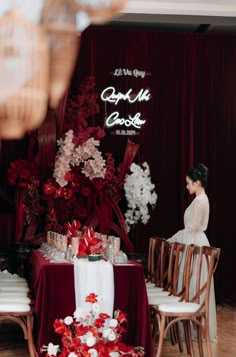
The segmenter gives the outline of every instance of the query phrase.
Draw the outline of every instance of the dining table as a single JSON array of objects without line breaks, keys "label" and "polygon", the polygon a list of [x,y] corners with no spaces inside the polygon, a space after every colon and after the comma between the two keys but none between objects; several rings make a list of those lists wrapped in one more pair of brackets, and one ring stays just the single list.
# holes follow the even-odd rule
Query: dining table
[{"label": "dining table", "polygon": [[[30,257],[30,281],[35,307],[35,318],[34,327],[36,339],[36,346],[39,356],[45,356],[40,351],[41,347],[51,342],[55,344],[60,344],[60,336],[54,332],[53,324],[56,319],[64,318],[68,316],[73,316],[76,306],[74,279],[74,263],[68,263],[52,262],[48,259],[37,249],[32,249]],[[141,346],[144,348],[146,357],[153,357],[154,351],[151,330],[151,325],[148,301],[145,280],[144,267],[140,264],[134,261],[128,261],[128,264],[113,264],[114,274],[114,310],[118,309],[127,314],[128,323],[127,328],[127,332],[123,339],[124,342],[133,346]]]}]

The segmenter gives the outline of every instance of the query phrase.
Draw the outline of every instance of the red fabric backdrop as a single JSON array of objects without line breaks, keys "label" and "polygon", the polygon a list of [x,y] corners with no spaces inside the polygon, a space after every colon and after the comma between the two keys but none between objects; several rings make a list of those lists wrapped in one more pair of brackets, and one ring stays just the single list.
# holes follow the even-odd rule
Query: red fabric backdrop
[{"label": "red fabric backdrop", "polygon": [[[210,243],[222,249],[221,259],[216,276],[216,291],[218,301],[227,301],[236,304],[236,283],[233,277],[236,267],[235,215],[233,207],[236,200],[235,188],[236,166],[235,160],[236,114],[236,36],[223,34],[171,33],[167,33],[150,30],[133,30],[104,27],[88,28],[83,34],[80,53],[71,84],[72,93],[76,93],[80,82],[91,73],[96,77],[97,89],[100,94],[106,86],[114,86],[123,93],[132,88],[137,91],[141,88],[148,88],[152,96],[149,102],[130,105],[125,102],[119,103],[119,110],[127,115],[140,111],[146,122],[138,135],[129,138],[141,145],[135,161],[140,162],[147,161],[151,170],[152,179],[156,186],[158,197],[157,206],[146,226],[139,224],[131,233],[131,238],[137,252],[147,251],[148,238],[154,234],[168,238],[183,226],[183,212],[189,201],[185,187],[185,173],[190,166],[200,161],[205,163],[210,169],[208,192],[211,207],[209,227],[207,233]],[[102,142],[103,148],[112,152],[118,160],[122,159],[128,136],[112,135],[112,129],[106,130],[106,135]],[[2,142],[1,170],[5,171],[9,161],[19,157],[15,142]],[[112,76],[113,71],[120,68],[144,70],[148,75],[143,79],[132,76]],[[106,111],[110,112],[115,108],[110,104],[106,106],[101,101],[101,114],[97,122],[103,127]],[[57,133],[61,130],[65,105],[65,100],[57,113],[58,118]],[[41,149],[41,160],[48,155],[42,151],[43,140],[39,138]],[[48,161],[41,164],[44,170],[51,167]],[[6,188],[5,179],[1,179],[3,192]],[[8,206],[4,200],[1,210]],[[52,135],[52,147],[55,143],[55,136]],[[24,146],[19,150],[24,153]],[[47,149],[51,150],[47,141]],[[9,238],[5,236],[2,241]]]}]

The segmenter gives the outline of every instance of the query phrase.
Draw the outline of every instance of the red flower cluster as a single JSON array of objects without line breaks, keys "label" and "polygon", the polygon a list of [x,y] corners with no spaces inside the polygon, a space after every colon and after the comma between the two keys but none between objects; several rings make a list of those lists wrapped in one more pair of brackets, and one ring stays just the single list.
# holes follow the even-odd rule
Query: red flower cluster
[{"label": "red flower cluster", "polygon": [[[39,227],[44,227],[46,231],[50,230],[63,233],[64,223],[78,218],[85,225],[92,225],[96,221],[96,226],[99,232],[109,234],[111,230],[118,231],[118,235],[128,241],[127,230],[123,214],[118,204],[121,199],[124,195],[124,182],[125,176],[137,152],[139,145],[128,141],[123,162],[116,167],[114,158],[111,153],[105,153],[106,159],[106,172],[104,178],[99,177],[91,179],[81,172],[81,168],[75,165],[65,174],[66,186],[62,187],[56,182],[55,178],[48,179],[42,186],[38,187],[38,195],[37,196],[40,209],[40,214],[38,215]],[[78,89],[78,95],[70,94],[67,101],[67,106],[64,123],[62,131],[65,134],[69,129],[73,129],[75,143],[76,145],[85,143],[90,138],[100,141],[104,137],[105,133],[101,127],[95,127],[95,117],[99,113],[98,94],[95,90],[95,78],[91,76],[87,78],[83,81]],[[31,180],[32,176],[38,177],[38,170],[31,162],[23,160],[19,160],[11,163],[8,173],[10,184],[28,190],[28,184]],[[84,239],[80,245],[80,254],[87,254],[89,250]],[[22,211],[22,215],[28,212],[32,212],[30,204],[29,209]],[[30,200],[25,201],[26,206]],[[95,242],[92,246],[97,248]]]},{"label": "red flower cluster", "polygon": [[79,241],[79,250],[78,254],[79,256],[95,254],[100,254],[104,252],[103,241],[99,238],[96,235],[92,228],[88,228],[83,235],[83,236]]},{"label": "red flower cluster", "polygon": [[25,187],[31,182],[32,178],[33,177],[37,176],[37,168],[35,164],[27,161],[25,160],[17,160],[10,163],[10,166],[8,170],[8,180],[9,184],[13,186],[17,185],[20,187]]},{"label": "red flower cluster", "polygon": [[79,235],[80,230],[81,226],[81,225],[80,221],[76,220],[73,220],[72,223],[66,223],[65,226],[66,230],[67,229],[66,234],[69,238],[72,237],[70,238],[74,237],[78,237]]},{"label": "red flower cluster", "polygon": [[80,221],[76,220],[74,220],[70,223],[65,224],[66,230],[66,234],[68,238],[68,244],[72,243],[71,242],[71,238],[75,237],[79,240],[78,249],[78,256],[85,256],[95,254],[100,254],[104,252],[105,248],[105,247],[102,240],[101,239],[97,237],[96,232],[91,228],[89,228],[83,233],[80,231],[81,225]]},{"label": "red flower cluster", "polygon": [[[80,308],[75,311],[74,315],[74,319],[71,317],[67,317],[63,320],[55,320],[54,327],[55,332],[61,335],[62,347],[58,357],[117,357],[121,356],[132,357],[139,357],[144,356],[144,351],[142,347],[136,347],[128,346],[122,342],[122,335],[126,332],[126,328],[122,325],[128,322],[125,314],[119,310],[115,311],[113,320],[106,313],[95,313],[99,307],[98,299],[96,294],[91,293],[87,296],[85,301],[91,304],[91,309],[87,313]],[[46,351],[46,357],[56,356],[60,346],[54,346],[52,343],[47,346],[43,346],[41,351]]]}]

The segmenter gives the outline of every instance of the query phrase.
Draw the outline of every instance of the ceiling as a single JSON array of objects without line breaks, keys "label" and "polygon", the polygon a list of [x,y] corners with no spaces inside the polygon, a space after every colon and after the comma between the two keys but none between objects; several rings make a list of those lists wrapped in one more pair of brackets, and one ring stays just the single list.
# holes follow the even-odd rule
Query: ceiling
[{"label": "ceiling", "polygon": [[127,5],[119,17],[113,19],[110,25],[136,27],[150,27],[162,31],[202,32],[206,33],[213,32],[236,33],[236,0],[195,0],[175,1],[165,0],[161,1],[157,0],[128,0]]}]

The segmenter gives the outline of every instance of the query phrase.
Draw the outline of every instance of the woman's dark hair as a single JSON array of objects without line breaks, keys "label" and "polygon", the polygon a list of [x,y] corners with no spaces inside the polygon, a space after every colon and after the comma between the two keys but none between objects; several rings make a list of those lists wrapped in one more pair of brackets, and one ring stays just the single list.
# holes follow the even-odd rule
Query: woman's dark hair
[{"label": "woman's dark hair", "polygon": [[194,182],[198,181],[199,180],[204,188],[206,187],[208,178],[208,169],[204,164],[200,163],[198,165],[191,169],[187,172],[187,176]]}]

